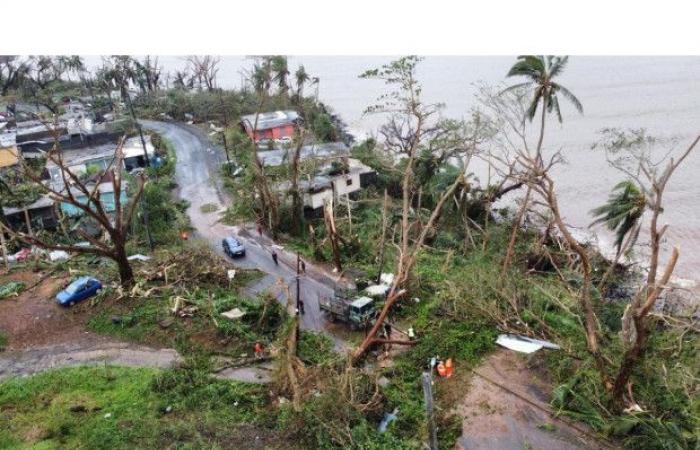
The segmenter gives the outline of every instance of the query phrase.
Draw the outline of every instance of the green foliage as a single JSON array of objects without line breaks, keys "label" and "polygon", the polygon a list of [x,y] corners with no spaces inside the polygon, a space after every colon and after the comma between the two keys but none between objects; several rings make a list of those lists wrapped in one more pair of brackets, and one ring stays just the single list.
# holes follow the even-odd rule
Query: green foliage
[{"label": "green foliage", "polygon": [[556,112],[558,120],[562,123],[562,117],[557,94],[561,94],[572,103],[579,113],[583,114],[583,108],[579,100],[566,88],[552,80],[562,73],[568,62],[568,56],[554,56],[550,55],[544,56],[524,55],[518,57],[518,61],[510,69],[507,76],[521,76],[527,78],[529,81],[511,86],[505,90],[519,89],[529,87],[534,89],[534,96],[527,112],[527,116],[531,121],[535,117],[540,101],[547,112]]},{"label": "green foliage", "polygon": [[0,352],[4,351],[4,350],[7,345],[7,338],[0,330]]},{"label": "green foliage", "polygon": [[615,231],[616,237],[615,244],[619,253],[626,237],[637,225],[646,208],[646,199],[637,185],[629,179],[618,184],[613,188],[613,192],[605,204],[592,210],[591,213],[597,219],[591,224],[605,224],[609,230]]},{"label": "green foliage", "polygon": [[0,299],[4,299],[9,297],[16,296],[22,291],[25,287],[24,283],[20,282],[10,282],[0,286]]},{"label": "green foliage", "polygon": [[174,445],[197,448],[224,445],[235,435],[235,426],[245,422],[254,423],[263,417],[264,390],[257,386],[211,379],[203,368],[189,363],[183,368],[163,372],[147,369],[132,369],[107,366],[64,369],[46,372],[29,378],[11,379],[0,384],[0,443],[2,447],[126,449],[137,448],[162,448]]},{"label": "green foliage", "polygon": [[302,331],[297,344],[297,355],[306,365],[318,365],[333,362],[338,360],[339,356],[334,350],[334,343],[329,337],[321,333],[310,331]]}]

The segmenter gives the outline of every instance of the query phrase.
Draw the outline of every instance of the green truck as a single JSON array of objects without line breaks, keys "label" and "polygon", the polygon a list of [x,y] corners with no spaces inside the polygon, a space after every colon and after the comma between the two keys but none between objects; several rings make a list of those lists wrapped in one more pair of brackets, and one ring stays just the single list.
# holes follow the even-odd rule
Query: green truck
[{"label": "green truck", "polygon": [[354,295],[351,290],[336,288],[332,297],[323,297],[319,299],[319,307],[325,314],[328,319],[332,322],[340,321],[348,324],[352,330],[363,329],[372,323],[376,315],[375,301],[368,297]]}]

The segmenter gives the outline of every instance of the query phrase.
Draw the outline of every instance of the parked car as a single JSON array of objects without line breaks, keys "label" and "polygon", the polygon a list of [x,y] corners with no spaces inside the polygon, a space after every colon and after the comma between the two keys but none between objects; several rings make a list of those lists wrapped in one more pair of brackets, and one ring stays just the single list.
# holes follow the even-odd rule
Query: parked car
[{"label": "parked car", "polygon": [[57,294],[56,298],[59,304],[63,306],[72,306],[76,303],[86,299],[96,294],[102,287],[102,283],[98,280],[92,277],[85,276],[77,279],[70,284],[63,290]]},{"label": "parked car", "polygon": [[231,236],[223,239],[222,244],[225,254],[231,257],[245,256],[246,252],[244,245],[235,237]]}]

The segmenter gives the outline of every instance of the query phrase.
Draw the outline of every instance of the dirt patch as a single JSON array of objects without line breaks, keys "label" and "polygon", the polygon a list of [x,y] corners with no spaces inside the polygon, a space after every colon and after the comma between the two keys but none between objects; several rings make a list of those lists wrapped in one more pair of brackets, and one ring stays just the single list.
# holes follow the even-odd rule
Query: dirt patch
[{"label": "dirt patch", "polygon": [[8,341],[6,351],[22,350],[27,348],[73,341],[84,338],[84,326],[87,320],[86,305],[77,305],[71,308],[64,308],[58,305],[55,300],[55,294],[68,283],[69,277],[62,275],[53,276],[45,272],[17,271],[0,277],[0,285],[12,281],[22,281],[25,285],[25,290],[18,296],[0,300],[0,330],[6,337]]},{"label": "dirt patch", "polygon": [[520,450],[524,448],[532,448],[542,450],[570,450],[616,448],[595,438],[592,431],[583,424],[572,425],[554,417],[549,406],[549,393],[553,390],[544,373],[528,364],[528,358],[508,350],[501,350],[490,357],[472,373],[467,394],[456,406],[455,413],[463,418],[462,434],[455,448],[468,450],[485,449]]}]

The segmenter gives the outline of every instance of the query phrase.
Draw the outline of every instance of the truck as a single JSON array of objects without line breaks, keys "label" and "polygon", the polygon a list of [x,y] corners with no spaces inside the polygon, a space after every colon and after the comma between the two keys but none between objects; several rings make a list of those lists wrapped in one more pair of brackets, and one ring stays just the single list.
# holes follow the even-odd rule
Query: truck
[{"label": "truck", "polygon": [[341,321],[348,324],[352,331],[362,329],[371,324],[376,314],[375,303],[370,297],[352,295],[351,291],[346,289],[336,288],[332,297],[321,297],[319,300],[319,307],[331,322]]}]

